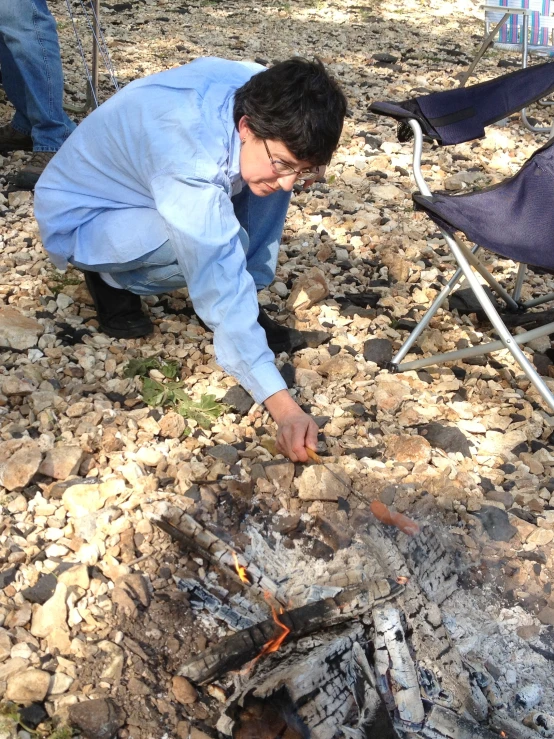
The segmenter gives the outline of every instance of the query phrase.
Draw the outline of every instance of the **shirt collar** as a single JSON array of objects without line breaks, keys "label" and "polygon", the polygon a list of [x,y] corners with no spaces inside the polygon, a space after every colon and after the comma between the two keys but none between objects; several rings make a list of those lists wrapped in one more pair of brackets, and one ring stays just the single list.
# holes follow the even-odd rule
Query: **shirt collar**
[{"label": "shirt collar", "polygon": [[228,115],[229,125],[230,146],[229,155],[229,167],[228,171],[231,182],[235,182],[240,176],[240,154],[241,146],[240,135],[234,123],[233,111],[234,99],[234,95],[230,99]]}]

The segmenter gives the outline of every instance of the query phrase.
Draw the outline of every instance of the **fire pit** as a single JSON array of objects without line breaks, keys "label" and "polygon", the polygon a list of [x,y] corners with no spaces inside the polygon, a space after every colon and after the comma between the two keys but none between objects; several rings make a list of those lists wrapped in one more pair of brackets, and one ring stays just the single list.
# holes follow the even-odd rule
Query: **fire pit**
[{"label": "fire pit", "polygon": [[[222,735],[248,739],[312,737],[316,739],[426,737],[430,739],[491,739],[502,736],[511,739],[531,739],[554,736],[554,718],[533,709],[538,701],[531,695],[512,711],[486,666],[488,654],[460,651],[446,626],[455,632],[458,601],[470,598],[460,589],[459,576],[467,567],[443,526],[423,515],[412,535],[378,522],[367,509],[357,511],[343,543],[329,562],[313,559],[299,547],[286,548],[279,539],[270,544],[255,524],[248,529],[249,541],[241,551],[185,513],[174,510],[152,516],[155,523],[190,552],[211,564],[218,577],[209,587],[194,578],[175,577],[177,587],[187,592],[192,606],[231,632],[183,665],[179,673],[223,703],[217,728]],[[554,681],[544,688],[552,695]]]}]

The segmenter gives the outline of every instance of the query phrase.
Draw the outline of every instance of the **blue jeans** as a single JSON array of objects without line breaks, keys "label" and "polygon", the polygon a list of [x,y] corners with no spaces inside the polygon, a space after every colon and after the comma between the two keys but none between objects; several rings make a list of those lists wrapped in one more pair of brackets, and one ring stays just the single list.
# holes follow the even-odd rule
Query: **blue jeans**
[{"label": "blue jeans", "polygon": [[48,9],[45,0],[0,0],[0,64],[4,89],[8,98],[16,110],[12,123],[15,129],[32,137],[34,151],[56,152],[76,126],[63,111],[63,74],[55,20]]},{"label": "blue jeans", "polygon": [[[291,193],[283,191],[279,191],[266,197],[260,197],[253,194],[248,187],[244,186],[242,191],[232,198],[235,214],[241,226],[239,237],[246,256],[247,270],[251,275],[258,290],[268,286],[275,277],[278,253]],[[109,263],[94,265],[85,265],[70,259],[71,263],[82,270],[109,273],[118,285],[136,294],[143,295],[157,294],[174,290],[187,285],[171,242],[167,241],[158,248],[128,263]]]}]

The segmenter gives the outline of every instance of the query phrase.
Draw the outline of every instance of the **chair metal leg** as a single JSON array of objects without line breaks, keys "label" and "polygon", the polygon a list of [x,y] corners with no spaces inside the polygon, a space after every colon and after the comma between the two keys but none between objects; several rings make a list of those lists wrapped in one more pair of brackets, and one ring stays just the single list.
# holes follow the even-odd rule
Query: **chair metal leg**
[{"label": "chair metal leg", "polygon": [[528,60],[528,54],[529,32],[529,16],[526,14],[523,15],[522,32],[522,67],[523,69],[527,68]]},{"label": "chair metal leg", "polygon": [[471,76],[477,65],[492,43],[495,36],[503,25],[504,25],[510,16],[510,14],[506,13],[501,20],[488,35],[483,42],[471,64],[461,79],[459,87],[464,87]]},{"label": "chair metal leg", "polygon": [[[92,41],[91,64],[91,72],[90,76],[87,80],[86,99],[83,106],[79,106],[69,103],[64,103],[64,109],[69,112],[80,113],[87,113],[88,111],[98,107],[98,89],[99,61],[100,15],[100,0],[90,0],[92,12]],[[82,49],[80,39],[77,40],[82,53]],[[68,5],[69,11],[71,15],[71,7]],[[76,28],[74,23],[75,34],[77,33]],[[88,75],[88,66],[87,68],[87,77]],[[83,54],[83,60],[85,59]]]},{"label": "chair metal leg", "polygon": [[[401,364],[396,369],[400,372],[421,369],[428,366],[467,359],[502,350],[506,348],[501,339],[476,346],[470,347],[460,350],[435,355],[425,358]],[[525,344],[534,339],[554,333],[554,322],[551,322],[535,329],[519,334],[513,336],[513,338],[518,345]]]},{"label": "chair metal leg", "polygon": [[520,263],[512,296],[515,301],[519,304],[521,293],[527,269],[527,264]]},{"label": "chair metal leg", "polygon": [[453,238],[467,260],[489,285],[505,302],[508,307],[512,310],[519,310],[519,305],[488,271],[485,267],[469,250],[461,241],[459,237],[455,235]]},{"label": "chair metal leg", "polygon": [[547,127],[533,126],[529,121],[527,117],[527,108],[522,108],[520,112],[520,116],[523,124],[527,129],[533,133],[550,133],[549,139],[554,133],[554,122],[552,127]]},{"label": "chair metal leg", "polygon": [[554,411],[554,397],[546,384],[539,375],[519,347],[513,336],[509,332],[473,271],[462,250],[455,239],[449,234],[441,229],[443,235],[462,270],[465,277],[499,337],[504,347],[508,349],[527,377],[552,411]]},{"label": "chair metal leg", "polygon": [[521,304],[522,308],[526,309],[538,306],[550,301],[554,300],[554,292],[541,297],[533,299]]},{"label": "chair metal leg", "polygon": [[[461,268],[458,268],[454,274],[434,301],[421,320],[412,331],[400,349],[391,361],[391,365],[399,365],[407,354],[411,348],[427,327],[437,311],[459,281],[463,274]],[[479,250],[480,246],[475,246],[472,253],[476,253]]]}]

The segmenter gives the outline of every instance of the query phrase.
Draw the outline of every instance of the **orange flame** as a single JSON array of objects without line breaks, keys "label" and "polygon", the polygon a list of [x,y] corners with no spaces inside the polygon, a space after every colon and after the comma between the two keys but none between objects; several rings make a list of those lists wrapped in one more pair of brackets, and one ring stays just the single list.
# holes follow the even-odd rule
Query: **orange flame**
[{"label": "orange flame", "polygon": [[500,734],[501,737],[507,737],[508,735],[503,731],[501,731]]},{"label": "orange flame", "polygon": [[[275,623],[280,626],[282,630],[281,634],[277,637],[268,641],[263,647],[257,658],[276,652],[279,649],[286,638],[291,631],[280,619],[274,607],[271,605],[272,615]],[[281,608],[280,615],[285,611]]]},{"label": "orange flame", "polygon": [[237,573],[241,581],[247,584],[250,584],[248,577],[246,568],[239,563],[238,558],[235,552],[233,552],[233,557]]},{"label": "orange flame", "polygon": [[408,577],[404,576],[399,576],[396,578],[396,582],[399,584],[404,585],[408,583]]},{"label": "orange flame", "polygon": [[[285,611],[281,606],[280,610],[280,614],[278,615],[273,605],[270,603],[273,618],[276,624],[280,626],[282,630],[281,634],[277,637],[268,641],[262,648],[258,655],[250,661],[244,670],[238,672],[239,675],[245,675],[251,673],[260,658],[277,651],[281,646],[288,635],[291,631],[278,617]],[[272,596],[270,592],[264,591],[264,597],[271,602]]]}]

